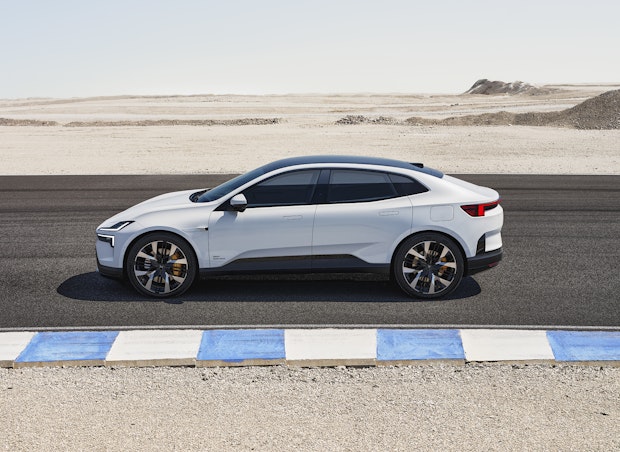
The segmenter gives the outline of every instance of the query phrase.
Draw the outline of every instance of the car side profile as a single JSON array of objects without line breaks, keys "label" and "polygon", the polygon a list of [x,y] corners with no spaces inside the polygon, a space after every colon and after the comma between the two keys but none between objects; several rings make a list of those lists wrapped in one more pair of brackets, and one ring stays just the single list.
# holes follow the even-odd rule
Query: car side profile
[{"label": "car side profile", "polygon": [[164,194],[138,204],[103,222],[97,229],[96,253],[98,270],[104,276],[127,279],[138,292],[155,297],[171,297],[184,293],[198,277],[240,273],[283,272],[376,272],[389,274],[404,292],[413,297],[428,299],[444,297],[455,290],[463,277],[493,267],[501,260],[503,213],[498,193],[491,189],[466,182],[420,164],[380,158],[341,156],[309,156],[279,160],[239,176],[211,189],[189,190]]}]

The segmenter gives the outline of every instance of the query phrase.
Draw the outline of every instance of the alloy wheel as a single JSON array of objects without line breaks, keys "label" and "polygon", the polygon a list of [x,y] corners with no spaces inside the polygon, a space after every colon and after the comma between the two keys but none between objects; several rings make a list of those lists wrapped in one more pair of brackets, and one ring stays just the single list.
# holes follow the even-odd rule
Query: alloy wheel
[{"label": "alloy wheel", "polygon": [[157,297],[164,297],[181,294],[192,284],[196,269],[195,259],[191,249],[185,241],[171,234],[163,234],[146,236],[132,247],[128,257],[128,274],[132,285],[142,293]]},{"label": "alloy wheel", "polygon": [[459,285],[464,269],[464,261],[458,246],[451,240],[439,234],[433,233],[427,233],[412,237],[402,244],[396,255],[394,270],[397,282],[402,289],[411,296],[422,298],[440,298],[452,292]]}]

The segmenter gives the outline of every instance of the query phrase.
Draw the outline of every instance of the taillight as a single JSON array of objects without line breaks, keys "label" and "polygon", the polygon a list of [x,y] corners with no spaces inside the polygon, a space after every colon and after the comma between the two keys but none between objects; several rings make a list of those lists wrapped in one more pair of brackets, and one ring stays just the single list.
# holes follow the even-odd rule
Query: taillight
[{"label": "taillight", "polygon": [[468,214],[473,217],[479,217],[484,216],[486,211],[490,210],[498,206],[501,202],[501,198],[496,201],[488,203],[464,205],[460,207]]}]

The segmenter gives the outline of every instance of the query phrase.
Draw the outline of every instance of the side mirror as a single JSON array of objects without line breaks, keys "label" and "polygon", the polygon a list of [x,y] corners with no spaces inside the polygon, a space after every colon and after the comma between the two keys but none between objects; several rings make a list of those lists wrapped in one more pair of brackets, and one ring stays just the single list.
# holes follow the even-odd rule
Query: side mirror
[{"label": "side mirror", "polygon": [[230,203],[231,210],[232,210],[240,212],[246,211],[245,210],[247,206],[247,201],[246,197],[242,194],[238,194],[231,198]]}]

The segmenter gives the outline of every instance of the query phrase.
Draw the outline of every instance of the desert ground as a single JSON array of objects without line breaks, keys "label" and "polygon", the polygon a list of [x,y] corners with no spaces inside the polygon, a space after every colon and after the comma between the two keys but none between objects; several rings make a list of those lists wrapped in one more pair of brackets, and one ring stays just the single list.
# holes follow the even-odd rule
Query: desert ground
[{"label": "desert ground", "polygon": [[347,154],[380,156],[420,162],[448,173],[620,174],[620,129],[584,129],[562,126],[538,126],[505,124],[489,125],[488,116],[501,112],[502,118],[528,113],[550,113],[564,111],[603,93],[620,89],[620,83],[603,85],[549,85],[536,94],[472,94],[450,95],[435,94],[280,95],[251,96],[237,95],[153,96],[129,96],[57,99],[0,99],[0,175],[86,174],[170,174],[239,173],[278,158],[314,154]]},{"label": "desert ground", "polygon": [[[463,450],[618,450],[619,367],[492,364],[459,366],[439,365],[360,369],[219,368],[215,369],[171,368],[88,368],[0,369],[0,449],[11,450]],[[67,99],[0,99],[0,175],[58,175],[239,173],[278,158],[312,154],[351,154],[380,156],[424,163],[449,173],[620,174],[620,109],[586,101],[611,92],[613,101],[618,103],[620,85],[550,85],[535,93],[438,95],[393,94],[244,96],[234,95],[158,96],[144,97],[128,96]],[[553,125],[522,125],[524,119],[553,118]]]}]

